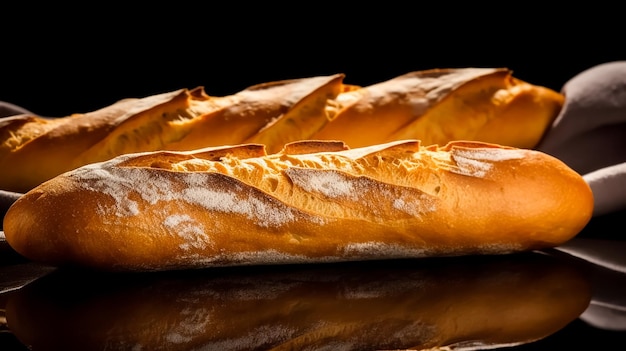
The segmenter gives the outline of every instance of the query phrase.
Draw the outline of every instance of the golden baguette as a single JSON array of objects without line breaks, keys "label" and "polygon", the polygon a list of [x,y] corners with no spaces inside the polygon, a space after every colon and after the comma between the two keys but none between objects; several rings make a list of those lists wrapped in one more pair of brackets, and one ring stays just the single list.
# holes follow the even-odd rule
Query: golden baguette
[{"label": "golden baguette", "polygon": [[513,77],[511,71],[506,69],[475,68],[471,69],[440,69],[412,72],[384,82],[341,94],[336,99],[340,107],[328,124],[318,132],[312,135],[311,139],[335,139],[342,140],[352,147],[358,147],[405,139],[420,139],[424,145],[438,144],[442,145],[455,140],[474,140],[522,148],[532,148],[537,145],[550,124],[558,114],[564,102],[563,95],[550,89],[530,84]]},{"label": "golden baguette", "polygon": [[[164,150],[190,150],[210,146],[239,144],[253,137],[263,128],[277,120],[296,118],[305,111],[307,124],[318,125],[326,121],[324,102],[340,92],[343,75],[335,75],[269,83],[251,87],[234,95],[220,98],[207,96],[202,88],[190,90],[185,89],[139,99],[126,99],[110,106],[93,112],[52,119],[23,115],[0,120],[0,164],[6,170],[0,174],[0,189],[21,192],[25,192],[44,181],[64,172],[90,163],[102,161],[128,153]],[[293,132],[282,139],[276,139],[282,143],[307,137]],[[313,112],[317,112],[314,118],[309,118]]]},{"label": "golden baguette", "polygon": [[208,96],[201,87],[190,90],[185,89],[139,99],[127,99],[96,111],[51,119],[27,115],[11,117],[0,121],[0,167],[4,170],[0,175],[0,189],[18,192],[24,192],[61,173],[90,163],[103,161],[122,154],[163,150],[187,151],[205,147],[249,143],[262,143],[270,153],[279,152],[286,143],[308,139],[341,140],[354,147],[367,146],[402,139],[420,139],[425,145],[436,144],[443,145],[452,140],[475,140],[522,148],[531,148],[536,145],[560,110],[564,98],[560,93],[513,78],[509,69],[477,68],[443,69],[413,72],[385,82],[365,87],[345,84],[343,74],[271,82],[250,87],[232,95],[221,97]]},{"label": "golden baguette", "polygon": [[415,257],[510,253],[557,246],[575,236],[591,218],[594,203],[591,191],[582,177],[557,159],[541,152],[482,143],[453,142],[443,147],[419,145],[419,141],[398,141],[391,143],[352,149],[335,142],[304,142],[291,144],[281,153],[266,155],[262,145],[245,145],[190,152],[157,152],[125,155],[103,163],[92,164],[60,175],[30,191],[16,201],[4,217],[4,229],[7,242],[19,253],[32,260],[55,265],[77,265],[105,270],[162,270],[220,266],[344,261]]}]

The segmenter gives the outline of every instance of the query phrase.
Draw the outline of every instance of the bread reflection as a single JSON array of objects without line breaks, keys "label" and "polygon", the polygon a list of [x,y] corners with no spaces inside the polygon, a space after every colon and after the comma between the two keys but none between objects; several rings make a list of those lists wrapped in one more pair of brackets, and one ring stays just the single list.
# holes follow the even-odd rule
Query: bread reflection
[{"label": "bread reflection", "polygon": [[511,345],[541,339],[561,329],[583,312],[590,301],[590,288],[586,278],[577,271],[552,257],[538,254],[523,254],[498,257],[475,257],[296,266],[231,268],[166,273],[97,275],[87,272],[57,271],[26,286],[11,296],[6,310],[8,326],[19,339],[34,350],[56,349],[209,350],[291,350],[328,349],[336,350],[417,349],[451,345]]}]

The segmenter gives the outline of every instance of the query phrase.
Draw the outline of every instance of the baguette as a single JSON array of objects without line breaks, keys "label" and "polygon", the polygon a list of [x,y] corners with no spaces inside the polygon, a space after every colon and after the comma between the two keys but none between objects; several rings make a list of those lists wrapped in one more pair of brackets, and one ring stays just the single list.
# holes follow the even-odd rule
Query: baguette
[{"label": "baguette", "polygon": [[4,219],[6,241],[19,253],[32,260],[54,265],[74,265],[112,271],[144,271],[182,269],[218,266],[327,262],[416,257],[511,253],[557,246],[575,236],[590,220],[593,208],[592,192],[582,177],[557,159],[541,152],[476,142],[452,142],[443,147],[420,145],[419,141],[409,140],[351,149],[339,142],[302,142],[289,144],[282,153],[266,154],[263,146],[256,144],[211,148],[190,152],[155,152],[124,155],[105,162],[88,165],[53,178],[20,197],[9,209]]},{"label": "baguette", "polygon": [[[203,147],[238,144],[252,138],[263,128],[277,119],[295,120],[304,125],[316,126],[325,121],[325,101],[339,94],[343,75],[326,76],[269,83],[251,87],[235,95],[220,98],[208,96],[201,87],[191,90],[185,89],[139,99],[126,99],[94,112],[53,119],[27,115],[9,117],[0,121],[0,140],[4,141],[0,148],[0,163],[5,171],[0,174],[0,189],[18,192],[25,192],[44,181],[64,172],[91,163],[103,161],[128,153],[164,150],[191,150]],[[287,142],[288,138],[303,139],[308,135],[290,130],[279,142]]]},{"label": "baguette", "polygon": [[230,96],[216,97],[207,95],[203,88],[187,89],[142,98],[126,99],[96,111],[57,118],[44,118],[27,114],[3,119],[0,123],[0,166],[4,170],[0,175],[0,190],[24,192],[61,173],[91,163],[104,161],[123,154],[163,150],[185,151],[214,146],[260,143],[271,153],[279,152],[286,143],[303,140],[341,140],[354,147],[368,146],[403,139],[420,139],[425,145],[436,144],[443,145],[452,140],[475,140],[522,148],[531,148],[536,145],[560,110],[564,99],[560,93],[513,78],[510,69],[465,68],[461,69],[440,69],[414,72],[374,85],[363,87],[345,84],[343,74],[279,81],[255,85]]},{"label": "baguette", "polygon": [[6,316],[8,327],[19,340],[34,350],[94,350],[117,349],[158,350],[355,350],[420,350],[448,346],[452,349],[492,349],[532,342],[555,333],[576,319],[590,303],[591,288],[586,276],[573,267],[553,257],[540,254],[437,260],[404,260],[370,263],[222,269],[154,274],[96,274],[82,271],[58,270],[16,291],[7,301]]},{"label": "baguette", "polygon": [[536,146],[563,106],[565,96],[550,89],[530,84],[513,77],[511,71],[506,69],[436,69],[409,73],[381,83],[343,93],[336,98],[341,108],[320,131],[312,135],[311,139],[341,139],[353,148],[406,139],[420,139],[424,145],[438,144],[443,145],[454,140],[469,140],[486,142],[522,148],[532,148]]}]

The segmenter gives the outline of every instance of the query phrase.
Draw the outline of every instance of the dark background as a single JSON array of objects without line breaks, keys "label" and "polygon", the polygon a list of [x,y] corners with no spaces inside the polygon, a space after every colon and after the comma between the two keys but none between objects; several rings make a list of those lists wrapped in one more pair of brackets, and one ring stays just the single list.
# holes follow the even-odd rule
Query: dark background
[{"label": "dark background", "polygon": [[63,8],[58,5],[26,5],[18,9],[11,5],[2,10],[0,60],[0,100],[8,101],[45,116],[59,117],[79,112],[87,112],[106,106],[122,98],[145,96],[204,85],[207,94],[216,96],[233,94],[251,85],[277,80],[340,73],[347,74],[344,82],[359,85],[373,84],[415,70],[456,67],[509,67],[519,79],[559,90],[566,81],[578,73],[597,64],[626,58],[620,9],[582,7],[550,8],[528,4],[503,3],[500,7],[483,8],[461,5],[385,2],[381,4],[305,3],[282,6],[263,5],[177,2],[145,7],[107,7],[90,4]]}]

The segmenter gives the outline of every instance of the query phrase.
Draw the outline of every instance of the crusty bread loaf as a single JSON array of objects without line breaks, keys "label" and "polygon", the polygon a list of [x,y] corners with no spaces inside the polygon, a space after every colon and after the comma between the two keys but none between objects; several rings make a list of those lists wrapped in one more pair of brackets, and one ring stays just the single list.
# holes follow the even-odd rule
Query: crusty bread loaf
[{"label": "crusty bread loaf", "polygon": [[515,78],[510,70],[502,69],[436,69],[409,73],[381,83],[343,93],[336,98],[341,107],[324,128],[312,135],[311,139],[341,139],[353,148],[404,139],[420,139],[424,145],[438,144],[442,145],[455,140],[471,140],[493,143],[521,148],[532,148],[537,145],[550,124],[558,114],[564,102],[564,97],[559,93],[547,88],[530,84]]},{"label": "crusty bread loaf", "polygon": [[27,193],[15,202],[4,218],[4,229],[7,241],[17,252],[33,260],[56,265],[73,264],[105,270],[161,270],[216,266],[318,262],[455,255],[508,253],[557,246],[575,236],[589,221],[593,208],[592,193],[582,177],[560,161],[544,153],[483,143],[453,142],[443,147],[420,145],[419,141],[399,141],[391,143],[351,149],[338,142],[305,142],[289,144],[283,152],[265,155],[263,145],[244,145],[200,150],[196,152],[157,152],[125,155],[103,163],[91,164],[53,178]]},{"label": "crusty bread loaf", "polygon": [[255,137],[267,125],[281,120],[296,121],[303,126],[302,131],[291,128],[288,134],[276,138],[278,143],[307,138],[305,125],[312,127],[325,122],[326,101],[336,96],[340,92],[343,75],[336,75],[270,83],[254,86],[234,95],[220,98],[207,96],[202,88],[186,89],[139,99],[127,99],[94,112],[53,119],[49,119],[26,115],[16,116],[0,120],[0,163],[5,171],[0,174],[0,189],[23,192],[61,173],[89,163],[102,161],[127,153],[162,150],[190,150],[210,146],[238,144]]},{"label": "crusty bread loaf", "polygon": [[363,87],[345,84],[343,74],[272,82],[253,86],[229,96],[215,97],[207,95],[202,87],[189,90],[185,89],[138,99],[127,99],[96,111],[52,119],[28,115],[10,117],[0,121],[0,190],[23,192],[61,173],[90,163],[103,161],[122,154],[162,150],[185,151],[206,147],[250,143],[262,143],[270,153],[279,152],[287,142],[311,139],[342,140],[353,148],[404,139],[420,139],[425,145],[436,144],[443,145],[452,140],[475,140],[522,148],[531,148],[536,145],[561,108],[564,98],[560,93],[513,78],[510,69],[465,68],[461,69],[439,69],[414,72],[374,85]]},{"label": "crusty bread loaf", "polygon": [[448,346],[455,350],[492,349],[536,341],[557,332],[577,318],[589,304],[591,290],[587,277],[574,267],[556,258],[540,254],[437,260],[405,260],[370,263],[315,265],[276,267],[247,267],[243,269],[219,269],[158,274],[95,274],[83,271],[59,270],[28,285],[11,295],[6,307],[6,317],[9,328],[20,341],[36,350],[103,350],[107,349],[176,350],[343,350],[420,350]]}]

